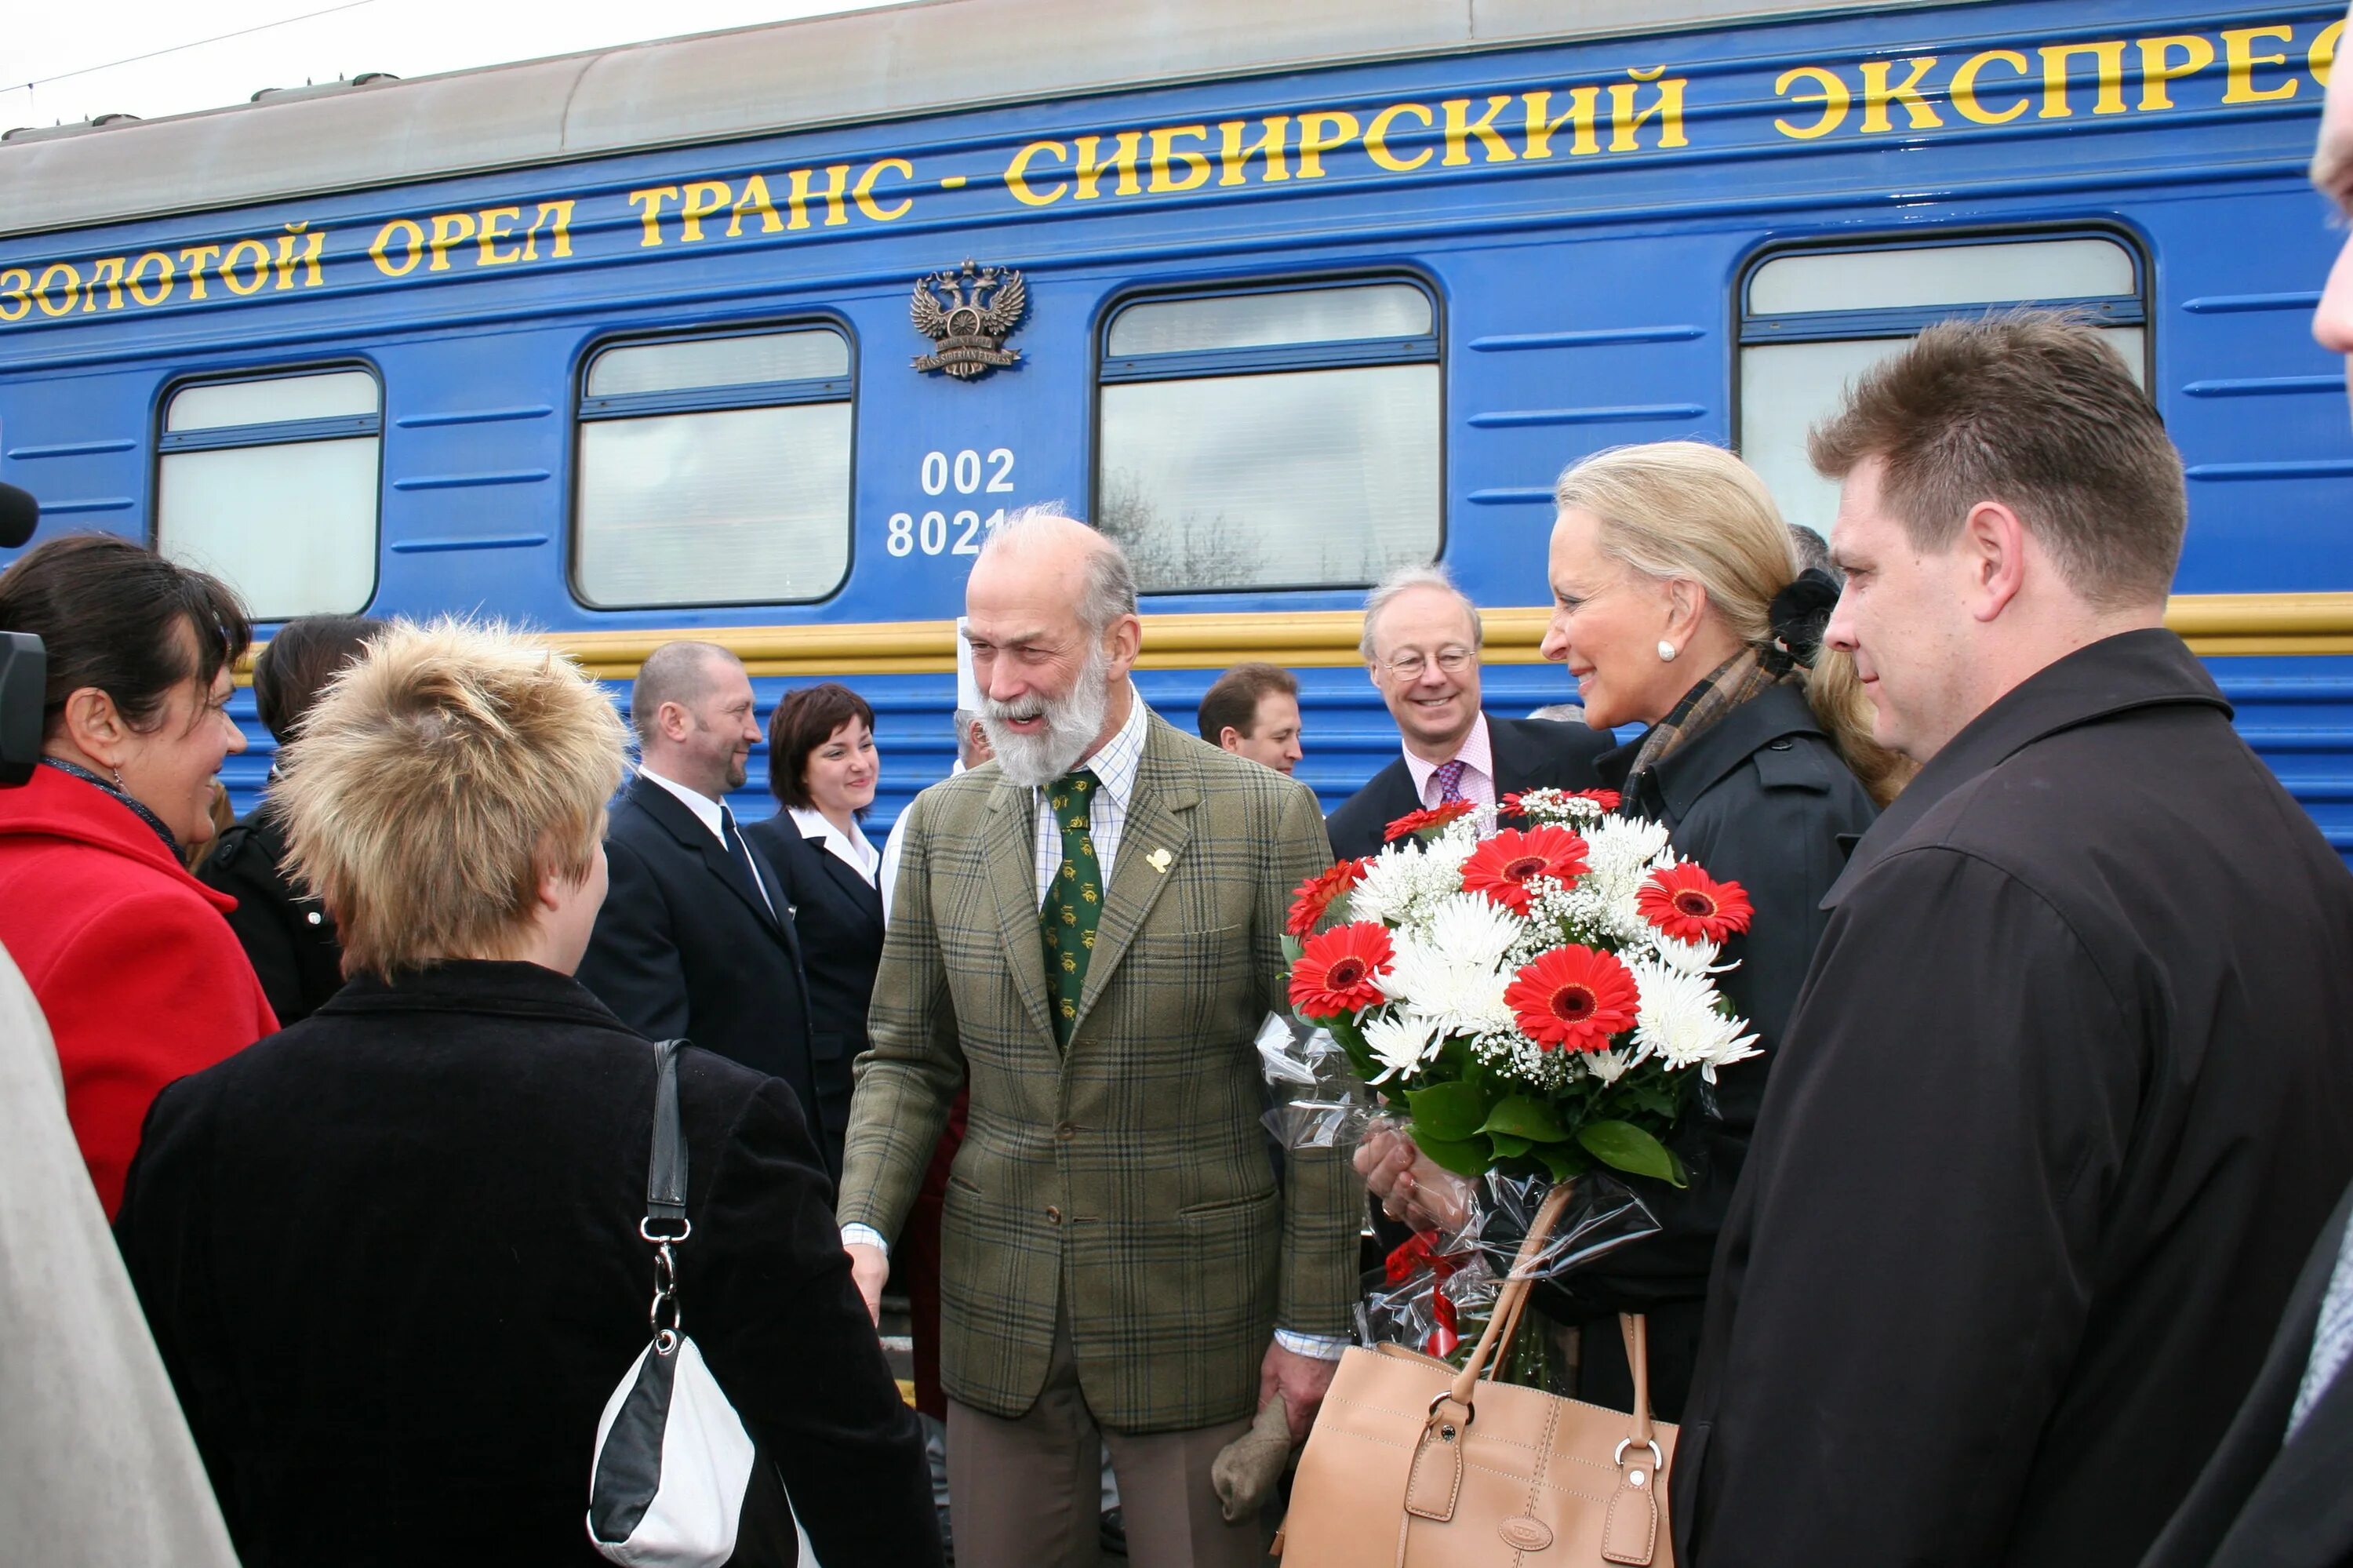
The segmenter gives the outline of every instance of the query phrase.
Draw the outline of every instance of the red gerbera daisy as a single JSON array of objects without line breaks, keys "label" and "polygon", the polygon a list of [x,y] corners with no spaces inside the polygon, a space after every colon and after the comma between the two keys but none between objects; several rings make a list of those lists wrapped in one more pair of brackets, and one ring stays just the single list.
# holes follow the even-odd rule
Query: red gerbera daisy
[{"label": "red gerbera daisy", "polygon": [[1614,811],[1620,806],[1621,797],[1618,791],[1599,788],[1571,791],[1572,798],[1593,800],[1603,811]]},{"label": "red gerbera daisy", "polygon": [[1296,891],[1284,926],[1289,934],[1303,938],[1308,937],[1340,895],[1354,885],[1362,875],[1367,862],[1361,860],[1345,860],[1303,882]]},{"label": "red gerbera daisy", "polygon": [[1721,942],[1726,936],[1748,929],[1753,914],[1752,903],[1739,883],[1714,881],[1700,866],[1687,863],[1653,873],[1637,894],[1637,908],[1643,917],[1668,937],[1683,941]]},{"label": "red gerbera daisy", "polygon": [[1384,835],[1385,842],[1438,829],[1477,810],[1476,802],[1464,799],[1409,813],[1388,823]]},{"label": "red gerbera daisy", "polygon": [[1292,971],[1289,998],[1303,1019],[1324,1020],[1352,1013],[1384,1000],[1374,980],[1388,967],[1395,952],[1388,927],[1369,921],[1343,924],[1309,938]]},{"label": "red gerbera daisy", "polygon": [[1610,1036],[1633,1026],[1640,1003],[1640,989],[1630,971],[1613,954],[1571,944],[1547,953],[1518,970],[1504,997],[1522,1030],[1545,1049],[1598,1052],[1608,1048]]},{"label": "red gerbera daisy", "polygon": [[1533,896],[1525,883],[1534,876],[1546,876],[1569,885],[1588,870],[1587,842],[1567,828],[1547,825],[1523,832],[1505,828],[1482,842],[1465,862],[1461,873],[1464,892],[1482,893],[1493,902],[1525,916]]}]

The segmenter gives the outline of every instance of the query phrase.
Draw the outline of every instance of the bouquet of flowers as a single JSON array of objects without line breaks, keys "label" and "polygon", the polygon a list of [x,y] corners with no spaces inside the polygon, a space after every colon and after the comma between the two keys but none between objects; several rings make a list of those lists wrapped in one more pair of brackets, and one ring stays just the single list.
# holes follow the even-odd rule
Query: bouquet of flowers
[{"label": "bouquet of flowers", "polygon": [[1501,815],[1525,824],[1482,833],[1475,806],[1460,801],[1394,821],[1379,854],[1339,863],[1301,885],[1289,916],[1290,998],[1314,1051],[1340,1053],[1434,1164],[1463,1179],[1461,1224],[1398,1248],[1362,1313],[1368,1338],[1398,1340],[1443,1356],[1466,1321],[1498,1288],[1512,1249],[1550,1181],[1582,1179],[1579,1202],[1535,1272],[1550,1277],[1659,1228],[1623,1183],[1597,1180],[1602,1167],[1683,1185],[1687,1177],[1668,1139],[1717,1069],[1757,1054],[1755,1037],[1719,991],[1722,942],[1747,928],[1753,911],[1743,889],[1676,855],[1662,825],[1618,814],[1611,792],[1539,790],[1504,797]]}]

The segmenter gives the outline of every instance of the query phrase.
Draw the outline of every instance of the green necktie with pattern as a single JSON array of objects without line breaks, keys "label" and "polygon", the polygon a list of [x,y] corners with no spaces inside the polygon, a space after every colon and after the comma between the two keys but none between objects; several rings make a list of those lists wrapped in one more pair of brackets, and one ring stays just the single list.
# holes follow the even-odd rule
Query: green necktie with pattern
[{"label": "green necktie with pattern", "polygon": [[1060,778],[1049,787],[1048,799],[1060,834],[1062,860],[1043,900],[1040,914],[1050,1010],[1057,1044],[1067,1048],[1071,1036],[1103,907],[1103,880],[1090,833],[1091,799],[1101,784],[1091,771],[1082,769]]}]

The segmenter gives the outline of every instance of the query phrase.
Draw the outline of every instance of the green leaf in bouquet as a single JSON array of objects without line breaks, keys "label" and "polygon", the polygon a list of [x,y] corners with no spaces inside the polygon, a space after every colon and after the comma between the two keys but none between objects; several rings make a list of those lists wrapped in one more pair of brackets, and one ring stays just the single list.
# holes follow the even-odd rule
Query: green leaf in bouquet
[{"label": "green leaf in bouquet", "polygon": [[1415,1128],[1440,1140],[1455,1142],[1470,1139],[1480,1132],[1488,1110],[1487,1096],[1476,1086],[1466,1082],[1445,1082],[1409,1091],[1407,1097]]},{"label": "green leaf in bouquet", "polygon": [[1576,1141],[1593,1156],[1616,1169],[1663,1181],[1679,1187],[1688,1183],[1677,1160],[1653,1135],[1629,1122],[1605,1119],[1588,1122],[1578,1129]]},{"label": "green leaf in bouquet", "polygon": [[1535,1146],[1528,1139],[1501,1132],[1492,1132],[1489,1139],[1498,1160],[1515,1159],[1528,1154]]},{"label": "green leaf in bouquet", "polygon": [[1281,939],[1286,965],[1286,972],[1296,966],[1303,953],[1303,944],[1300,938],[1286,932]]},{"label": "green leaf in bouquet", "polygon": [[1432,1162],[1450,1172],[1471,1179],[1477,1179],[1493,1166],[1494,1159],[1488,1138],[1477,1137],[1458,1140],[1435,1138],[1416,1124],[1409,1128],[1415,1143]]},{"label": "green leaf in bouquet", "polygon": [[1495,1104],[1479,1130],[1493,1134],[1503,1134],[1531,1143],[1551,1144],[1566,1141],[1571,1135],[1549,1106],[1529,1095],[1512,1095]]},{"label": "green leaf in bouquet", "polygon": [[1570,1181],[1586,1173],[1589,1166],[1571,1150],[1564,1146],[1537,1147],[1534,1156],[1543,1163],[1556,1181]]},{"label": "green leaf in bouquet", "polygon": [[1359,1079],[1368,1082],[1382,1070],[1353,1019],[1343,1016],[1327,1021],[1323,1024],[1343,1048],[1353,1070]]}]

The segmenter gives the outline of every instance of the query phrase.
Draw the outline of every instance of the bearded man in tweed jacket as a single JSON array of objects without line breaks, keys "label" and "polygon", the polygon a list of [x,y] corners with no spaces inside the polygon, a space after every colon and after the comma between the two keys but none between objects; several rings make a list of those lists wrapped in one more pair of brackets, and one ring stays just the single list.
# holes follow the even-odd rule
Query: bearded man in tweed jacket
[{"label": "bearded man in tweed jacket", "polygon": [[1279,1183],[1260,1122],[1264,1102],[1251,1036],[1267,1010],[1283,1008],[1282,929],[1292,889],[1330,860],[1314,797],[1296,782],[1181,734],[1148,711],[1128,680],[1141,638],[1132,573],[1116,546],[1080,522],[1038,508],[1008,519],[972,569],[965,627],[996,761],[926,789],[913,805],[850,1118],[839,1213],[860,1285],[872,1307],[888,1267],[882,1245],[908,1211],[957,1087],[970,1086],[969,1128],[950,1175],[942,1234],[943,1367],[957,1558],[975,1568],[1094,1562],[1099,1430],[1119,1481],[1131,1555],[1139,1565],[1248,1563],[1261,1559],[1255,1522],[1225,1525],[1208,1475],[1211,1459],[1278,1391],[1303,1435],[1350,1330],[1360,1196],[1349,1161],[1326,1150],[1293,1153]]}]

